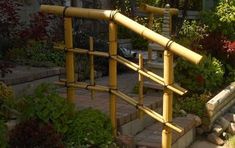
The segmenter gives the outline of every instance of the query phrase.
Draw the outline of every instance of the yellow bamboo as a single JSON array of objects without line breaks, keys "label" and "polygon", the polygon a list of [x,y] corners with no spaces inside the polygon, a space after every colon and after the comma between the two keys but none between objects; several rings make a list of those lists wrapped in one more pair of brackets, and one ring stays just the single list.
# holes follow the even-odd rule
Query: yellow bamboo
[{"label": "yellow bamboo", "polygon": [[187,93],[187,89],[186,91],[185,89],[181,87],[176,84],[165,85],[164,80],[163,78],[150,71],[149,71],[144,68],[141,70],[138,65],[132,62],[131,62],[120,56],[112,56],[111,58],[115,59],[116,60],[120,63],[126,66],[144,76],[168,88],[176,93],[180,95]]},{"label": "yellow bamboo", "polygon": [[[67,51],[70,51],[75,53],[84,54],[88,54],[96,56],[107,57],[109,57],[109,54],[105,52],[97,51],[90,51],[86,49],[76,48],[72,48],[74,49],[67,49]],[[53,48],[60,50],[64,50],[65,47],[61,46],[54,46]]]},{"label": "yellow bamboo", "polygon": [[[162,8],[151,6],[147,4],[141,4],[139,8],[141,10],[147,13],[151,13],[156,14],[162,16],[163,16],[164,12],[164,8]],[[171,8],[169,9],[170,15],[178,15],[179,11],[179,10],[175,8]]]},{"label": "yellow bamboo", "polygon": [[[94,57],[91,53],[90,56],[90,84],[93,85],[95,84],[94,75]],[[93,43],[93,39],[91,36],[89,39],[90,51],[93,52],[94,48],[93,50],[94,41]],[[95,91],[91,90],[91,99],[94,99],[94,92]]]},{"label": "yellow bamboo", "polygon": [[111,94],[112,93],[119,97],[128,103],[132,105],[137,107],[139,109],[153,118],[158,121],[175,130],[175,131],[180,133],[184,131],[183,128],[180,127],[171,123],[165,123],[165,122],[162,116],[153,110],[152,110],[149,108],[143,105],[138,104],[138,102],[130,97],[121,92],[117,90],[111,90]]},{"label": "yellow bamboo", "polygon": [[[109,52],[110,56],[116,56],[117,54],[117,26],[114,22],[110,21],[109,24]],[[111,90],[113,90],[117,89],[117,61],[111,58],[109,58],[109,86]],[[117,136],[117,132],[116,115],[116,97],[115,95],[111,93],[110,96],[110,116],[113,128],[113,135],[116,136]]]},{"label": "yellow bamboo", "polygon": [[[144,100],[142,99],[144,99],[143,92],[144,94],[143,90],[143,86],[144,88],[143,83],[143,75],[139,74],[138,78],[139,90],[139,104],[143,104]],[[139,69],[141,69],[142,70],[144,65],[143,62],[143,55],[141,54],[139,54]],[[141,111],[139,111],[139,118],[141,118],[142,120],[143,116],[143,112]]]},{"label": "yellow bamboo", "polygon": [[[170,89],[166,88],[164,88],[163,99],[163,117],[166,123],[170,123],[172,122],[172,118],[173,98],[173,93]],[[164,81],[166,85],[172,84],[174,80],[173,79],[173,55],[171,51],[165,50],[164,53]],[[162,147],[165,148],[169,148],[171,147],[172,139],[172,129],[165,124],[163,127],[162,136]]]},{"label": "yellow bamboo", "polygon": [[111,15],[117,11],[108,10],[94,9],[82,8],[74,7],[70,7],[66,8],[64,6],[60,6],[46,5],[41,5],[40,10],[41,12],[52,13],[50,14],[61,15],[73,17],[79,17],[92,19],[109,20],[110,20]]},{"label": "yellow bamboo", "polygon": [[[74,83],[75,79],[74,74],[74,56],[73,52],[69,51],[67,51],[66,54],[66,78],[68,83]],[[64,18],[64,22],[65,38],[65,45],[67,49],[69,49],[73,48],[72,27],[72,18]],[[67,98],[69,102],[75,103],[75,91],[73,87],[67,87]]]},{"label": "yellow bamboo", "polygon": [[164,47],[169,48],[167,49],[182,57],[186,59],[195,64],[197,64],[202,60],[202,56],[186,48],[167,38],[157,33],[156,33],[149,29],[143,26],[119,13],[116,13],[113,17],[114,21],[137,33],[145,38],[154,42]]},{"label": "yellow bamboo", "polygon": [[169,48],[167,49],[169,50],[193,63],[197,64],[202,60],[202,56],[188,49],[157,33],[156,33],[140,24],[121,14],[116,11],[104,10],[93,9],[77,8],[70,7],[65,10],[65,7],[57,6],[41,5],[41,9],[40,7],[41,12],[52,13],[62,15],[65,11],[64,16],[75,17],[81,17],[97,19],[112,20],[117,23],[124,26],[129,29],[137,33],[145,38],[154,42],[155,43],[159,44],[161,46]]},{"label": "yellow bamboo", "polygon": [[[148,28],[152,30],[153,27],[154,15],[153,13],[150,13],[149,16]],[[151,49],[148,45],[148,62],[151,62],[152,60],[152,47]],[[149,43],[151,42],[150,40]]]},{"label": "yellow bamboo", "polygon": [[[73,84],[67,84],[69,86],[76,88],[80,88],[85,89],[98,91],[105,92],[109,92],[109,87],[98,85],[91,86],[89,83],[81,82],[77,82]],[[66,85],[66,81],[62,81],[60,82],[55,82],[55,84],[64,86],[65,85]]]}]

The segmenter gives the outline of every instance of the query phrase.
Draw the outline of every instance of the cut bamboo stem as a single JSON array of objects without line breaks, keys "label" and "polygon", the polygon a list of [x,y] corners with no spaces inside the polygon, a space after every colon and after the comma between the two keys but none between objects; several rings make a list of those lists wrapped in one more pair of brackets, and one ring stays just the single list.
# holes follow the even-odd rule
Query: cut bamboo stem
[{"label": "cut bamboo stem", "polygon": [[[74,83],[75,79],[74,72],[75,74],[74,67],[74,55],[72,51],[67,51],[66,54],[66,78],[69,84],[70,83]],[[73,44],[72,27],[72,18],[70,18],[66,17],[65,19],[64,17],[64,21],[65,39],[65,45],[67,49],[69,49],[73,48]],[[67,98],[69,102],[75,103],[75,91],[73,87],[69,86],[67,88]]]},{"label": "cut bamboo stem", "polygon": [[[93,85],[95,84],[94,75],[94,57],[91,53],[89,59],[90,57],[90,84]],[[93,52],[94,48],[93,50],[94,41],[93,43],[93,38],[91,37],[89,38],[90,52]],[[94,92],[95,91],[91,90],[91,99],[94,99]]]},{"label": "cut bamboo stem", "polygon": [[55,84],[65,86],[67,85],[68,86],[76,88],[80,88],[85,89],[98,91],[105,92],[109,92],[109,87],[99,85],[95,85],[91,86],[89,83],[81,82],[77,82],[73,84],[74,83],[69,84],[65,81],[60,81],[62,82],[55,82]]},{"label": "cut bamboo stem", "polygon": [[[70,51],[76,53],[83,54],[87,54],[97,56],[105,57],[109,57],[109,54],[105,52],[98,51],[94,51],[94,48],[93,51],[90,51],[86,49],[76,48],[72,48],[74,49],[66,49],[66,51]],[[61,46],[54,46],[55,49],[61,50],[65,50],[65,47]]]},{"label": "cut bamboo stem", "polygon": [[[172,122],[172,112],[173,104],[173,93],[170,89],[165,87],[164,89],[163,98],[163,117],[165,121],[165,122],[170,123]],[[164,51],[164,81],[166,85],[172,84],[174,82],[173,73],[173,55],[171,51],[165,50]],[[170,148],[172,143],[172,129],[165,124],[163,127],[162,136],[162,147],[165,148]]]},{"label": "cut bamboo stem", "polygon": [[91,9],[79,8],[71,7],[67,8],[60,6],[41,5],[40,11],[43,12],[50,13],[72,17],[80,17],[96,19],[111,20],[135,32],[145,38],[156,43],[165,48],[186,59],[193,63],[197,64],[202,60],[202,56],[186,48],[167,38],[149,29],[138,23],[116,11],[105,10]]},{"label": "cut bamboo stem", "polygon": [[[144,92],[143,91],[144,87],[143,89],[144,85],[143,83],[144,79],[143,81],[143,75],[139,74],[138,77],[139,91],[138,90],[139,94],[139,104],[143,105],[144,100],[144,96],[143,94]],[[143,60],[143,55],[141,54],[139,54],[139,69],[142,70],[143,70],[143,65],[144,67]],[[139,111],[139,118],[142,119],[143,117],[143,111]]]},{"label": "cut bamboo stem", "polygon": [[[117,54],[117,25],[112,21],[110,21],[109,24],[109,55],[112,56],[116,56]],[[109,58],[109,86],[111,90],[113,90],[117,89],[117,61],[111,58]],[[113,128],[113,134],[116,138],[117,135],[117,131],[116,116],[116,97],[114,94],[110,93],[110,115],[111,121]]]}]

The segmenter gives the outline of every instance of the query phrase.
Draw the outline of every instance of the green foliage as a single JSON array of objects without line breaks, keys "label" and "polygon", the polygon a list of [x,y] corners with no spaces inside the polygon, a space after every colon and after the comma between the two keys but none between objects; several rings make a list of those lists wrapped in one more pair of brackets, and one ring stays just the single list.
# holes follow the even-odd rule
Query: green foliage
[{"label": "green foliage", "polygon": [[64,146],[62,140],[62,136],[56,132],[52,125],[48,123],[41,123],[40,121],[33,119],[32,119],[22,122],[15,127],[10,133],[9,138],[9,143],[10,147],[23,147],[32,148],[37,147],[44,148],[48,147],[53,148],[63,148]]},{"label": "green foliage", "polygon": [[224,68],[221,62],[215,58],[210,56],[205,57],[203,62],[199,65],[195,65],[181,59],[178,60],[175,69],[175,76],[176,82],[179,82],[183,87],[187,88],[190,92],[201,93],[204,91],[212,91],[221,86],[223,82]]},{"label": "green foliage", "polygon": [[65,136],[66,137],[66,141],[69,145],[74,146],[81,145],[85,147],[93,147],[102,148],[107,147],[111,144],[113,140],[112,135],[112,130],[111,123],[108,117],[104,114],[98,110],[97,110],[89,108],[79,111],[76,116],[76,117],[70,125],[69,127],[70,127],[68,131]]},{"label": "green foliage", "polygon": [[14,98],[13,90],[2,82],[0,82],[0,119],[2,119],[6,120],[10,118],[11,114],[9,108],[10,107],[11,107],[12,102]]},{"label": "green foliage", "polygon": [[3,120],[0,119],[0,147],[2,148],[6,148],[7,146],[7,128]]},{"label": "green foliage", "polygon": [[75,111],[74,106],[70,104],[54,90],[57,88],[52,85],[48,84],[41,84],[35,91],[33,96],[28,96],[24,98],[23,103],[21,103],[21,111],[22,113],[21,118],[24,120],[34,118],[44,122],[45,123],[52,123],[52,124],[56,130],[57,131],[61,133],[66,133],[69,127],[68,125],[71,121],[75,113]]},{"label": "green foliage", "polygon": [[218,5],[216,9],[217,9],[216,14],[220,19],[221,22],[232,23],[234,23],[235,21],[235,1],[233,0],[221,0]]},{"label": "green foliage", "polygon": [[193,21],[184,20],[183,24],[180,31],[179,32],[179,38],[177,40],[179,43],[189,48],[193,47],[196,48],[200,48],[198,43],[206,34],[207,30],[208,27],[205,25],[203,25],[193,20]]},{"label": "green foliage", "polygon": [[16,61],[23,64],[27,64],[33,66],[44,66],[48,67],[55,66],[64,66],[65,57],[63,52],[61,51],[57,51],[53,49],[53,45],[49,43],[41,42],[37,41],[33,41],[33,42],[28,44],[27,47],[18,48],[14,48],[9,51],[8,54],[9,59]]},{"label": "green foliage", "polygon": [[12,89],[2,82],[0,82],[0,101],[5,100],[11,98],[13,98],[14,94],[13,95],[13,90]]},{"label": "green foliage", "polygon": [[180,110],[183,110],[187,112],[187,113],[191,113],[200,116],[198,117],[203,117],[205,114],[205,104],[211,97],[212,96],[211,93],[207,92],[203,92],[205,93],[198,95],[200,94],[194,94],[190,96],[184,98],[180,97],[175,99],[176,102],[174,104],[174,113],[175,115],[179,115],[180,114]]},{"label": "green foliage", "polygon": [[212,32],[221,32],[225,35],[230,39],[235,39],[235,2],[231,0],[227,1],[228,0],[221,0],[215,10],[211,11],[203,12],[202,15],[201,19],[203,22],[204,23],[209,26],[209,30]]}]

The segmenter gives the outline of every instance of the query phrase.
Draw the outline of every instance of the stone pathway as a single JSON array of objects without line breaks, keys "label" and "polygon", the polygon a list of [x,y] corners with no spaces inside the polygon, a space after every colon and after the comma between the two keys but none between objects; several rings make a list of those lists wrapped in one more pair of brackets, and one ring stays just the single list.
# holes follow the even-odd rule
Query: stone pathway
[{"label": "stone pathway", "polygon": [[[109,114],[109,94],[105,92],[95,92],[95,96],[93,100],[91,98],[90,91],[82,89],[77,89],[76,94],[76,106],[81,109],[85,108],[90,107],[101,110],[103,112],[107,114]],[[135,107],[130,105],[124,101],[119,98],[117,100],[117,122],[118,126],[120,126],[135,119],[137,119],[137,111]],[[127,73],[119,75],[118,76],[118,89],[128,95],[136,99],[137,100],[138,99],[138,95],[133,93],[133,89],[136,84],[137,84],[138,76],[136,73]],[[154,92],[150,92],[146,95],[144,97],[144,104],[152,109],[156,109],[158,107],[162,105],[162,92],[158,92],[156,91]],[[97,78],[96,83],[97,85],[101,85],[108,86],[108,77]],[[65,96],[66,96],[66,92],[65,89],[60,89],[59,92]]]}]

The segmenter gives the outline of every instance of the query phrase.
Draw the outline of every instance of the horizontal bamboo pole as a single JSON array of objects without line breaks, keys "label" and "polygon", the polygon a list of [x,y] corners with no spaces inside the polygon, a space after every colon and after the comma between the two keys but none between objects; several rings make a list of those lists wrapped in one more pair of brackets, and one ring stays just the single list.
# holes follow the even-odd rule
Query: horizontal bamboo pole
[{"label": "horizontal bamboo pole", "polygon": [[140,74],[160,84],[168,88],[176,93],[180,95],[182,95],[188,92],[187,91],[183,88],[175,84],[165,85],[164,80],[163,78],[150,71],[146,70],[145,68],[141,69],[138,68],[140,67],[136,64],[127,60],[124,58],[120,56],[112,56],[110,57],[116,60],[120,63],[128,67],[133,70],[138,72]]},{"label": "horizontal bamboo pole", "polygon": [[[140,10],[145,12],[148,13],[153,13],[158,15],[163,16],[165,8],[161,8],[152,6],[147,4],[142,3],[139,8]],[[171,16],[173,15],[177,15],[179,14],[179,10],[175,8],[169,8],[169,12]]]},{"label": "horizontal bamboo pole", "polygon": [[[66,49],[67,51],[71,51],[75,53],[86,54],[97,56],[105,57],[109,57],[109,54],[105,52],[97,51],[90,51],[86,49],[76,48],[72,48],[74,49]],[[62,46],[54,46],[55,49],[64,50],[64,47]]]},{"label": "horizontal bamboo pole", "polygon": [[[81,88],[91,90],[101,91],[105,92],[109,92],[109,87],[98,85],[90,85],[89,83],[81,82],[75,82],[77,83],[66,84],[69,86],[77,88]],[[61,82],[55,82],[55,84],[60,85],[64,85],[65,87],[66,83],[65,80],[61,80]]]},{"label": "horizontal bamboo pole", "polygon": [[[116,11],[109,10],[93,9],[83,8],[73,7],[69,7],[65,8],[64,6],[60,6],[46,5],[41,5],[40,10],[41,12],[52,13],[50,14],[61,15],[73,17],[79,17],[91,19],[109,20],[111,19],[112,13],[115,13]],[[66,8],[66,12],[65,10]]]},{"label": "horizontal bamboo pole", "polygon": [[139,109],[153,118],[158,121],[162,123],[171,128],[180,133],[184,131],[184,129],[178,126],[171,123],[165,123],[165,122],[162,116],[149,108],[143,105],[139,105],[137,101],[128,96],[121,92],[117,90],[111,90],[111,94],[112,93],[119,97],[128,103],[132,105],[137,107]]},{"label": "horizontal bamboo pole", "polygon": [[157,33],[138,23],[116,11],[92,9],[80,8],[71,7],[67,8],[60,6],[41,5],[40,11],[43,12],[47,13],[51,13],[61,15],[72,17],[80,17],[96,19],[111,20],[112,20],[121,25],[135,32],[143,37],[156,43],[163,47],[168,49],[179,56],[180,56],[191,62],[195,64],[197,64],[202,60],[202,56],[186,48],[167,38]]}]

